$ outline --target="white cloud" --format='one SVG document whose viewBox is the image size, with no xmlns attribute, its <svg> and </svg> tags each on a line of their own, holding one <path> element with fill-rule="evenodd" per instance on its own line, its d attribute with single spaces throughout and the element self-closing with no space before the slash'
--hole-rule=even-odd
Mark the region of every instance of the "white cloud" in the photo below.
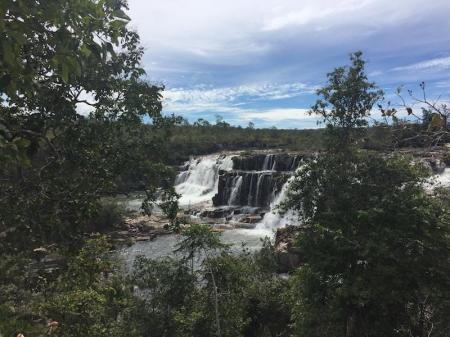
<svg viewBox="0 0 450 337">
<path fill-rule="evenodd" d="M 302 83 L 288 83 L 279 85 L 273 84 L 258 84 L 244 85 L 235 87 L 213 88 L 205 86 L 201 86 L 194 89 L 183 89 L 181 88 L 169 90 L 164 93 L 164 111 L 195 119 L 198 117 L 212 116 L 218 114 L 222 114 L 225 120 L 234 124 L 244 125 L 250 121 L 256 121 L 269 124 L 290 121 L 298 123 L 289 127 L 297 127 L 306 120 L 314 121 L 315 117 L 311 116 L 307 113 L 308 109 L 298 108 L 252 108 L 248 107 L 248 103 L 259 101 L 272 101 L 295 97 L 314 92 L 316 88 Z"/>
<path fill-rule="evenodd" d="M 271 101 L 285 99 L 307 94 L 315 93 L 316 87 L 301 83 L 287 83 L 285 84 L 256 84 L 244 85 L 233 87 L 215 88 L 204 86 L 198 86 L 193 89 L 174 88 L 166 91 L 163 96 L 166 107 L 173 110 L 200 108 L 219 106 L 226 108 L 254 101 L 267 100 Z"/>
<path fill-rule="evenodd" d="M 432 70 L 440 70 L 449 69 L 450 67 L 450 56 L 446 57 L 436 58 L 424 61 L 409 65 L 393 68 L 394 71 L 409 71 Z"/>
<path fill-rule="evenodd" d="M 272 49 L 271 33 L 286 28 L 293 28 L 299 33 L 305 33 L 319 31 L 325 28 L 354 27 L 345 32 L 353 35 L 366 35 L 368 30 L 386 30 L 425 17 L 435 17 L 437 13 L 443 13 L 450 8 L 448 0 L 435 0 L 425 5 L 422 0 L 301 0 L 263 0 L 232 0 L 222 1 L 200 0 L 173 0 L 163 1 L 129 0 L 129 14 L 132 19 L 132 25 L 138 29 L 143 42 L 149 49 L 150 54 L 170 54 L 177 51 L 203 59 L 219 62 L 253 61 L 248 58 L 254 55 L 263 55 Z M 335 34 L 322 37 L 331 41 L 345 40 L 348 35 L 341 30 L 335 30 Z"/>
<path fill-rule="evenodd" d="M 449 40 L 450 22 L 445 18 L 450 9 L 450 0 L 433 0 L 424 5 L 423 0 L 231 0 L 224 1 L 204 0 L 169 0 L 165 1 L 129 0 L 131 26 L 138 30 L 143 45 L 147 48 L 144 61 L 150 80 L 163 82 L 169 90 L 165 91 L 164 111 L 201 117 L 220 112 L 241 121 L 246 117 L 273 119 L 283 115 L 288 118 L 295 113 L 288 110 L 267 109 L 263 107 L 285 106 L 281 100 L 312 93 L 315 88 L 301 83 L 317 83 L 326 80 L 326 72 L 347 61 L 346 56 L 349 52 L 360 49 L 364 51 L 369 63 L 367 69 L 380 85 L 395 87 L 403 83 L 414 83 L 422 80 L 447 81 L 449 76 L 428 70 L 424 77 L 425 70 L 450 69 L 450 59 L 442 58 L 421 62 L 413 65 L 401 61 L 414 55 L 420 61 L 445 50 Z M 251 84 L 264 81 L 284 83 L 281 85 Z M 308 100 L 301 97 L 303 104 L 299 107 L 308 107 Z M 395 70 L 407 70 L 392 72 L 392 68 L 399 65 L 406 65 Z M 200 88 L 197 83 L 209 83 Z"/>
<path fill-rule="evenodd" d="M 350 14 L 359 10 L 374 2 L 373 0 L 343 0 L 339 1 L 314 1 L 316 2 L 307 1 L 303 8 L 298 11 L 291 11 L 285 14 L 272 18 L 265 23 L 262 30 L 269 31 L 273 31 L 282 29 L 291 26 L 298 26 L 315 24 L 319 23 L 323 24 L 323 20 L 339 16 L 343 14 Z"/>
<path fill-rule="evenodd" d="M 246 64 L 253 62 L 254 58 L 263 56 L 275 48 L 277 42 L 271 34 L 277 31 L 288 28 L 299 35 L 307 36 L 311 32 L 334 29 L 336 33 L 331 35 L 327 32 L 321 36 L 320 42 L 342 40 L 350 36 L 367 36 L 367 31 L 382 30 L 389 32 L 395 26 L 409 23 L 420 18 L 433 17 L 450 9 L 449 0 L 435 0 L 425 5 L 422 0 L 297 0 L 244 0 L 213 1 L 209 0 L 173 0 L 163 1 L 129 0 L 130 9 L 129 14 L 132 19 L 132 25 L 138 29 L 143 42 L 149 49 L 149 54 L 153 59 L 158 55 L 175 55 L 179 53 L 200 60 L 222 64 Z M 342 31 L 336 30 L 343 26 L 355 28 Z"/>
<path fill-rule="evenodd" d="M 242 111 L 241 119 L 251 121 L 251 120 L 260 119 L 269 122 L 280 122 L 286 120 L 304 121 L 306 119 L 316 120 L 318 116 L 308 115 L 308 109 L 282 108 L 276 108 L 274 109 L 268 109 L 260 111 Z"/>
</svg>

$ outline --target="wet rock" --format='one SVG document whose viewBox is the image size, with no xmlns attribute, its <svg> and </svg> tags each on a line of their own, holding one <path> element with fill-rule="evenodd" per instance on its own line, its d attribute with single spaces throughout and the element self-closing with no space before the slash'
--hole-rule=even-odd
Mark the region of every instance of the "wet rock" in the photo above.
<svg viewBox="0 0 450 337">
<path fill-rule="evenodd" d="M 250 229 L 254 229 L 256 225 L 257 224 L 251 223 L 236 223 L 235 226 L 235 228 Z"/>
<path fill-rule="evenodd" d="M 275 251 L 277 259 L 278 265 L 278 271 L 282 273 L 289 272 L 301 266 L 303 262 L 301 254 L 301 249 L 295 246 L 295 242 L 299 233 L 303 228 L 299 226 L 287 226 L 287 227 L 278 229 L 276 233 L 275 242 Z"/>
<path fill-rule="evenodd" d="M 245 223 L 255 224 L 261 221 L 262 217 L 259 215 L 251 215 L 246 217 L 241 221 Z"/>
<path fill-rule="evenodd" d="M 48 253 L 48 252 L 47 248 L 43 247 L 38 247 L 40 248 L 33 249 L 33 257 L 38 260 L 40 260 L 45 257 Z"/>
<path fill-rule="evenodd" d="M 216 206 L 227 205 L 260 207 L 267 208 L 275 195 L 280 191 L 284 183 L 288 180 L 289 174 L 285 172 L 276 172 L 264 171 L 260 172 L 252 171 L 221 171 L 218 184 L 218 192 L 213 198 L 213 204 Z"/>
<path fill-rule="evenodd" d="M 254 154 L 244 155 L 233 157 L 233 170 L 258 171 L 270 170 L 277 171 L 294 171 L 298 166 L 303 156 L 296 154 L 281 153 L 269 154 L 264 154 L 260 153 L 258 154 Z"/>
<path fill-rule="evenodd" d="M 439 174 L 443 173 L 446 167 L 446 166 L 445 162 L 438 158 L 427 158 L 426 160 L 434 174 Z"/>
<path fill-rule="evenodd" d="M 201 217 L 206 218 L 210 218 L 215 219 L 224 218 L 231 215 L 233 212 L 233 210 L 232 209 L 220 208 L 215 208 L 217 209 L 212 209 L 206 210 L 201 213 Z"/>
<path fill-rule="evenodd" d="M 139 236 L 135 238 L 136 243 L 137 242 L 144 241 L 149 241 L 151 240 L 151 236 Z"/>
<path fill-rule="evenodd" d="M 35 268 L 39 269 L 44 270 L 48 273 L 55 272 L 53 271 L 59 270 L 65 267 L 67 263 L 67 261 L 65 257 L 54 253 L 50 253 L 42 258 L 43 259 L 40 259 L 39 263 L 34 265 Z"/>
</svg>

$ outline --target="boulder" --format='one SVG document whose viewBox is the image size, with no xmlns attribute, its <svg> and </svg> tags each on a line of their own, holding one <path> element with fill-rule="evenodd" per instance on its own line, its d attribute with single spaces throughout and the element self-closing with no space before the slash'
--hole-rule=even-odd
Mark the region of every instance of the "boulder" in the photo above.
<svg viewBox="0 0 450 337">
<path fill-rule="evenodd" d="M 251 224 L 255 224 L 261 221 L 262 217 L 259 215 L 248 215 L 250 216 L 246 216 L 242 221 L 242 222 Z"/>
<path fill-rule="evenodd" d="M 276 233 L 275 242 L 275 252 L 277 260 L 278 266 L 278 271 L 282 273 L 289 272 L 297 268 L 302 265 L 303 261 L 301 254 L 301 249 L 295 245 L 296 238 L 302 229 L 302 227 L 298 226 L 287 226 L 287 227 L 278 229 Z"/>
<path fill-rule="evenodd" d="M 436 174 L 442 174 L 444 171 L 446 167 L 446 163 L 438 158 L 427 158 L 427 162 L 428 162 L 432 171 Z"/>
<path fill-rule="evenodd" d="M 214 208 L 216 209 L 212 209 L 206 210 L 201 213 L 201 217 L 204 218 L 210 218 L 214 219 L 225 218 L 230 215 L 233 211 L 232 209 L 226 208 Z"/>
</svg>

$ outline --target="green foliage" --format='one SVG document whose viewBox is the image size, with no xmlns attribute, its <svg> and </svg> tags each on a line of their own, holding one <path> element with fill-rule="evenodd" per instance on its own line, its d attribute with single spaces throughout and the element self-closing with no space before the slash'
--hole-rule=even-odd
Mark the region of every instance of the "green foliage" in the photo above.
<svg viewBox="0 0 450 337">
<path fill-rule="evenodd" d="M 0 332 L 6 336 L 11 336 L 18 332 L 22 332 L 26 336 L 106 336 L 121 336 L 128 335 L 126 324 L 122 319 L 133 305 L 134 301 L 130 288 L 119 275 L 115 274 L 115 265 L 112 261 L 110 251 L 111 247 L 104 236 L 95 236 L 89 239 L 77 255 L 68 258 L 67 266 L 61 264 L 56 271 L 50 268 L 38 258 L 31 259 L 23 255 L 2 256 L 0 272 L 0 313 Z M 53 328 L 49 327 L 48 322 L 57 322 Z"/>
<path fill-rule="evenodd" d="M 445 326 L 439 327 L 439 307 L 449 305 L 448 296 L 450 289 L 446 276 L 450 270 L 450 232 L 449 211 L 446 204 L 424 192 L 422 185 L 427 170 L 418 165 L 411 165 L 410 159 L 396 158 L 387 158 L 374 154 L 355 154 L 351 157 L 329 154 L 306 165 L 298 174 L 292 186 L 288 201 L 285 207 L 297 209 L 301 215 L 305 228 L 298 238 L 298 244 L 306 264 L 298 274 L 298 281 L 294 284 L 301 290 L 296 290 L 301 301 L 296 310 L 300 318 L 296 323 L 302 336 L 326 336 L 325 327 L 332 337 L 334 328 L 348 333 L 350 324 L 357 335 L 380 336 L 393 335 L 408 336 L 411 331 L 415 337 L 434 327 L 436 333 L 443 333 Z M 420 329 L 414 321 L 421 314 L 427 316 Z M 331 326 L 327 329 L 323 322 L 327 321 Z M 419 308 L 420 303 L 427 303 L 423 308 Z"/>
<path fill-rule="evenodd" d="M 110 246 L 105 237 L 99 236 L 88 240 L 84 248 L 70 262 L 67 271 L 61 275 L 57 282 L 53 283 L 46 296 L 35 300 L 35 306 L 42 316 L 54 321 L 58 322 L 58 327 L 54 332 L 54 336 L 121 336 L 128 335 L 127 325 L 123 318 L 127 311 L 134 303 L 131 290 L 120 278 L 113 274 L 113 263 L 110 257 Z"/>
<path fill-rule="evenodd" d="M 357 151 L 353 145 L 353 137 L 366 124 L 365 119 L 379 93 L 367 93 L 375 85 L 366 81 L 363 64 L 358 54 L 352 57 L 353 65 L 347 73 L 340 67 L 329 76 L 330 85 L 318 92 L 335 107 L 328 111 L 326 103 L 316 105 L 330 125 L 328 129 L 328 152 L 309 161 L 297 173 L 288 192 L 288 198 L 283 207 L 297 210 L 304 227 L 297 240 L 305 265 L 298 270 L 291 283 L 290 299 L 293 307 L 294 329 L 297 336 L 344 336 L 348 337 L 377 336 L 446 336 L 450 322 L 442 317 L 450 305 L 450 284 L 447 279 L 450 268 L 450 210 L 446 199 L 425 192 L 423 185 L 429 173 L 421 164 L 414 164 L 411 159 L 396 155 L 388 156 L 375 153 Z"/>
<path fill-rule="evenodd" d="M 178 201 L 180 195 L 176 193 L 175 188 L 171 187 L 170 189 L 164 190 L 160 196 L 160 200 L 158 204 L 162 211 L 169 220 L 171 229 L 177 232 L 180 230 L 180 220 L 178 217 L 179 208 Z"/>
<path fill-rule="evenodd" d="M 126 212 L 125 208 L 117 203 L 117 201 L 108 198 L 104 198 L 99 202 L 99 206 L 96 213 L 93 218 L 88 221 L 93 230 L 106 230 L 111 228 L 115 225 L 117 225 L 122 221 L 124 216 Z"/>
<path fill-rule="evenodd" d="M 183 230 L 182 234 L 184 238 L 181 242 L 177 244 L 177 247 L 175 251 L 183 254 L 188 260 L 194 259 L 197 254 L 205 254 L 208 252 L 223 249 L 227 247 L 227 245 L 223 244 L 220 240 L 219 234 L 212 231 L 210 226 L 206 225 L 198 224 L 193 224 Z"/>
<path fill-rule="evenodd" d="M 367 75 L 364 73 L 365 62 L 362 58 L 362 52 L 356 52 L 350 55 L 351 67 L 339 67 L 327 75 L 328 79 L 328 85 L 318 90 L 316 94 L 320 97 L 310 111 L 311 114 L 316 114 L 322 117 L 327 126 L 329 132 L 333 134 L 332 140 L 328 141 L 337 149 L 354 142 L 360 128 L 368 125 L 367 119 L 375 103 L 383 97 L 383 91 L 379 90 L 374 83 L 368 81 Z"/>
<path fill-rule="evenodd" d="M 182 261 L 168 258 L 158 261 L 150 260 L 139 256 L 134 263 L 132 278 L 132 282 L 139 288 L 138 292 L 139 296 L 138 305 L 132 313 L 130 319 L 131 326 L 142 335 L 161 336 L 178 336 L 178 331 L 183 329 L 182 327 L 187 324 L 187 320 L 194 320 L 197 315 L 194 305 L 197 298 L 196 280 L 189 267 Z"/>
<path fill-rule="evenodd" d="M 230 126 L 224 127 L 217 125 L 212 125 L 202 119 L 190 125 L 178 125 L 174 127 L 170 140 L 170 150 L 169 159 L 171 163 L 179 164 L 193 155 L 201 155 L 226 150 L 247 150 L 256 149 L 279 148 L 294 151 L 312 152 L 323 148 L 323 130 L 266 129 L 246 128 Z"/>
<path fill-rule="evenodd" d="M 284 303 L 282 295 L 287 289 L 287 282 L 275 275 L 267 262 L 273 260 L 273 250 L 267 245 L 264 254 L 253 255 L 245 251 L 237 256 L 230 254 L 215 234 L 211 232 L 207 226 L 190 226 L 193 228 L 184 232 L 185 238 L 177 251 L 184 254 L 180 260 L 168 258 L 158 261 L 141 258 L 136 259 L 131 283 L 137 285 L 142 304 L 138 305 L 138 312 L 131 314 L 130 323 L 132 327 L 144 335 L 150 330 L 153 336 L 245 336 L 252 337 L 289 336 L 290 311 Z M 193 270 L 190 264 L 193 252 L 203 255 L 203 259 Z"/>
<path fill-rule="evenodd" d="M 29 309 L 28 305 L 35 286 L 36 276 L 28 267 L 30 263 L 30 259 L 22 254 L 3 254 L 0 260 L 0 336 L 9 336 L 18 331 L 28 331 L 33 332 L 38 331 L 42 328 L 41 324 L 31 323 L 39 317 Z"/>
<path fill-rule="evenodd" d="M 170 179 L 172 172 L 165 166 L 168 129 L 175 119 L 161 117 L 161 88 L 140 80 L 145 71 L 139 66 L 143 51 L 139 44 L 139 36 L 127 28 L 128 18 L 124 13 L 126 2 L 113 0 L 101 1 L 84 0 L 78 1 L 6 1 L 0 3 L 0 176 L 0 233 L 7 234 L 9 240 L 1 240 L 0 249 L 8 249 L 23 242 L 22 248 L 30 249 L 43 243 L 64 241 L 75 243 L 83 232 L 93 227 L 89 221 L 100 212 L 100 198 L 121 192 L 138 189 L 154 190 Z M 143 117 L 150 123 L 142 126 Z"/>
</svg>

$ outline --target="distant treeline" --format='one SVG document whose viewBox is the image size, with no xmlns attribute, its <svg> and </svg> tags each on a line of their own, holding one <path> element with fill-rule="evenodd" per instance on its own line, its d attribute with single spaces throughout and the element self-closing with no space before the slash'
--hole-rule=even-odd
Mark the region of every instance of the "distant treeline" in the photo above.
<svg viewBox="0 0 450 337">
<path fill-rule="evenodd" d="M 198 121 L 191 124 L 184 120 L 183 123 L 174 126 L 169 141 L 168 159 L 170 164 L 178 164 L 193 155 L 202 155 L 222 151 L 269 149 L 283 149 L 287 151 L 312 152 L 323 150 L 324 146 L 325 128 L 297 130 L 299 129 L 255 128 L 251 122 L 248 127 L 233 126 L 222 120 L 212 124 L 200 118 Z M 423 147 L 428 145 L 424 137 L 419 137 L 420 131 L 424 126 L 418 123 L 398 122 L 392 125 L 377 125 L 369 127 L 365 138 L 360 141 L 361 148 L 383 151 L 406 147 Z"/>
<path fill-rule="evenodd" d="M 318 129 L 314 130 L 310 129 L 306 130 L 278 129 L 274 128 L 256 129 L 252 127 L 231 126 L 224 122 L 213 125 L 209 124 L 185 124 L 175 126 L 170 139 L 170 162 L 175 163 L 187 159 L 191 155 L 201 155 L 221 151 L 244 150 L 279 148 L 294 151 L 316 151 L 322 148 L 323 129 Z"/>
</svg>

